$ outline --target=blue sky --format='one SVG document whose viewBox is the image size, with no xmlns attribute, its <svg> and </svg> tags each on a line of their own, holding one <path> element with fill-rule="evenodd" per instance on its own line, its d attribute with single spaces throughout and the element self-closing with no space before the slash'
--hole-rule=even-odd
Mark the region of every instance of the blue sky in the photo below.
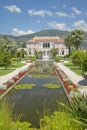
<svg viewBox="0 0 87 130">
<path fill-rule="evenodd" d="M 51 29 L 66 30 L 70 31 L 74 29 L 82 29 L 85 31 L 87 31 L 87 0 L 48 0 L 0 0 L 0 34 L 6 34 L 18 36 L 20 35 L 29 34 L 40 31 L 41 30 Z"/>
</svg>

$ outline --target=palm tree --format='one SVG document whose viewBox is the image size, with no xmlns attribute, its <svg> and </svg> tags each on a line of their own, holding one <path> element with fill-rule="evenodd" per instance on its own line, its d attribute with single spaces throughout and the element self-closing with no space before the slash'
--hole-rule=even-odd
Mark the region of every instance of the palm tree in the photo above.
<svg viewBox="0 0 87 130">
<path fill-rule="evenodd" d="M 84 31 L 80 30 L 75 29 L 77 30 L 72 31 L 70 35 L 71 39 L 71 41 L 76 49 L 77 51 L 79 46 L 83 40 L 84 36 Z"/>
<path fill-rule="evenodd" d="M 72 41 L 71 43 L 71 35 L 67 35 L 69 36 L 66 36 L 64 40 L 64 44 L 68 47 L 69 51 L 69 56 L 71 52 Z"/>
</svg>

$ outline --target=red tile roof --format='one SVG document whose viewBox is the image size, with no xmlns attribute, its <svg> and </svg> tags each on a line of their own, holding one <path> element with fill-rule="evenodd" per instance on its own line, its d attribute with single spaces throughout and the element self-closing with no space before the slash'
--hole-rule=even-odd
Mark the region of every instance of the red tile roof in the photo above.
<svg viewBox="0 0 87 130">
<path fill-rule="evenodd" d="M 60 42 L 64 42 L 64 40 L 63 40 L 58 37 L 34 37 L 33 39 L 26 41 L 31 43 L 35 42 L 44 41 L 44 40 L 49 41 Z"/>
</svg>

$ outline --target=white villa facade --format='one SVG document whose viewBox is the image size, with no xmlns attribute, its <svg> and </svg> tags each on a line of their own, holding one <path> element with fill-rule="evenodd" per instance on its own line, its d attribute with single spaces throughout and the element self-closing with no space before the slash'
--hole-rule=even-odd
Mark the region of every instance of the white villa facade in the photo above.
<svg viewBox="0 0 87 130">
<path fill-rule="evenodd" d="M 49 59 L 53 56 L 52 55 L 50 52 L 51 49 L 53 48 L 57 48 L 58 50 L 58 55 L 61 56 L 66 56 L 64 55 L 68 54 L 68 50 L 64 44 L 64 41 L 58 37 L 35 37 L 32 39 L 27 41 L 27 51 L 28 55 L 34 55 L 35 50 L 42 53 L 42 59 Z"/>
</svg>

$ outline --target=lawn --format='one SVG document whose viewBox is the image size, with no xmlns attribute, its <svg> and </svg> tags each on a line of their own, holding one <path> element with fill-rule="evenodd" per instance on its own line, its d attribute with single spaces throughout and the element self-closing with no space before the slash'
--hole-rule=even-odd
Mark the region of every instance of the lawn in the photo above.
<svg viewBox="0 0 87 130">
<path fill-rule="evenodd" d="M 83 73 L 83 72 L 80 68 L 80 67 L 75 65 L 70 61 L 71 62 L 65 63 L 63 64 L 74 72 L 79 75 L 82 75 Z"/>
<path fill-rule="evenodd" d="M 4 66 L 0 66 L 0 76 L 5 75 L 12 72 L 13 71 L 17 68 L 21 67 L 26 64 L 19 62 L 14 62 L 11 66 L 7 67 L 9 68 L 7 69 L 6 70 Z"/>
</svg>

